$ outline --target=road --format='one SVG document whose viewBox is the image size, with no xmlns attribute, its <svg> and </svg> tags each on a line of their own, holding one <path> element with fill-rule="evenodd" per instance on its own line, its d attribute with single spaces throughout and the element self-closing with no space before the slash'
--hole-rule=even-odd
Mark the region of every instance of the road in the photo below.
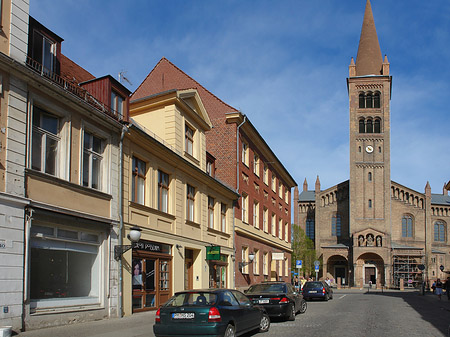
<svg viewBox="0 0 450 337">
<path fill-rule="evenodd" d="M 440 301 L 434 295 L 421 296 L 416 292 L 351 292 L 340 291 L 334 294 L 334 299 L 327 302 L 317 301 L 308 301 L 308 311 L 302 315 L 297 315 L 295 321 L 273 321 L 269 333 L 261 334 L 250 334 L 246 336 L 276 337 L 299 336 L 317 337 L 348 336 L 362 336 L 366 337 L 391 336 L 400 337 L 447 336 L 450 323 L 450 304 L 445 297 Z"/>
</svg>

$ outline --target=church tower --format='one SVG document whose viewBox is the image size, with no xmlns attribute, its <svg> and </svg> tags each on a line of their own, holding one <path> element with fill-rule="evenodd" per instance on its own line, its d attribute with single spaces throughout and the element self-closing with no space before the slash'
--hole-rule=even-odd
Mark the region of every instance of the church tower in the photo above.
<svg viewBox="0 0 450 337">
<path fill-rule="evenodd" d="M 391 227 L 390 202 L 390 104 L 392 79 L 389 75 L 389 65 L 386 55 L 383 60 L 376 31 L 370 0 L 367 0 L 357 55 L 356 62 L 352 58 L 349 68 L 349 76 L 347 80 L 349 97 L 350 119 L 350 205 L 349 228 L 350 236 L 370 228 L 383 235 L 385 246 L 390 240 Z"/>
</svg>

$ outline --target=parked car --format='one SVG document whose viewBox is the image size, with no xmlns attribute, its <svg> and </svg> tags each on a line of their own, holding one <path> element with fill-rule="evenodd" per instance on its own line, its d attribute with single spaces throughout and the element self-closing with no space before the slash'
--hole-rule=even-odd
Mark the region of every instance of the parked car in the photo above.
<svg viewBox="0 0 450 337">
<path fill-rule="evenodd" d="M 270 326 L 270 319 L 265 309 L 261 306 L 253 304 L 251 300 L 239 291 L 230 289 L 202 289 L 200 290 L 190 290 L 178 292 L 157 310 L 153 330 L 156 337 L 169 336 L 201 336 L 201 335 L 230 337 L 238 336 L 247 332 L 258 329 L 261 333 L 268 331 Z"/>
<path fill-rule="evenodd" d="M 264 307 L 270 317 L 282 317 L 291 320 L 295 320 L 296 313 L 304 313 L 307 309 L 307 304 L 301 293 L 297 292 L 290 283 L 280 282 L 264 282 L 250 286 L 244 293 L 252 300 L 254 304 L 258 304 Z"/>
<path fill-rule="evenodd" d="M 327 282 L 319 281 L 309 281 L 304 284 L 302 292 L 303 292 L 303 297 L 306 301 L 307 300 L 315 298 L 320 298 L 326 301 L 333 298 L 333 290 L 325 283 Z"/>
</svg>

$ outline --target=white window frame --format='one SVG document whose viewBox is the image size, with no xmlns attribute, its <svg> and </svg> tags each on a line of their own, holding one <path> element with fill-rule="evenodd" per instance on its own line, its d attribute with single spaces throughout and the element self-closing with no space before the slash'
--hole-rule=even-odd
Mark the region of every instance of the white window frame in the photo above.
<svg viewBox="0 0 450 337">
<path fill-rule="evenodd" d="M 276 177 L 272 172 L 271 183 L 271 187 L 273 192 L 276 192 Z"/>
<path fill-rule="evenodd" d="M 215 204 L 215 200 L 213 197 L 209 196 L 208 197 L 208 227 L 214 229 L 214 216 Z M 212 201 L 212 206 L 210 202 L 210 201 Z"/>
<path fill-rule="evenodd" d="M 221 231 L 225 233 L 227 230 L 227 206 L 225 203 L 221 203 Z"/>
<path fill-rule="evenodd" d="M 271 222 L 271 233 L 275 238 L 277 234 L 276 231 L 276 217 L 275 213 L 272 213 Z"/>
<path fill-rule="evenodd" d="M 265 233 L 268 233 L 268 209 L 265 207 L 264 206 L 263 213 L 263 229 Z"/>
<path fill-rule="evenodd" d="M 249 144 L 244 141 L 242 141 L 242 150 L 241 159 L 242 163 L 246 165 L 248 168 L 249 164 Z"/>
<path fill-rule="evenodd" d="M 263 171 L 263 181 L 267 186 L 268 184 L 268 168 L 267 164 L 264 164 Z"/>
<path fill-rule="evenodd" d="M 268 275 L 268 254 L 269 253 L 265 252 L 263 254 L 263 275 L 266 276 Z"/>
<path fill-rule="evenodd" d="M 258 176 L 259 178 L 260 174 L 260 160 L 258 155 L 256 154 L 254 154 L 254 160 L 253 167 L 254 165 L 253 170 L 254 174 Z"/>
<path fill-rule="evenodd" d="M 248 254 L 249 248 L 244 246 L 243 246 L 241 250 L 242 266 L 242 274 L 247 274 L 249 273 L 248 269 Z"/>
<path fill-rule="evenodd" d="M 254 227 L 259 229 L 259 203 L 258 201 L 254 201 L 253 206 L 253 225 Z"/>
<path fill-rule="evenodd" d="M 258 275 L 260 274 L 259 269 L 259 257 L 260 253 L 259 250 L 255 249 L 254 248 L 254 252 L 253 269 L 253 273 L 254 275 Z"/>
<path fill-rule="evenodd" d="M 244 223 L 248 223 L 248 199 L 249 199 L 248 195 L 244 194 L 242 194 L 242 201 L 241 199 L 242 207 L 242 220 Z"/>
</svg>

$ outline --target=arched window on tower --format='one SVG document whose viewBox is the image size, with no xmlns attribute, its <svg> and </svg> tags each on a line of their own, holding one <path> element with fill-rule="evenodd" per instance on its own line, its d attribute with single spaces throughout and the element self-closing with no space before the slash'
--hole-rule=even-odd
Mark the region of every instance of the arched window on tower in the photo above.
<svg viewBox="0 0 450 337">
<path fill-rule="evenodd" d="M 359 122 L 359 133 L 365 133 L 365 123 L 364 119 L 360 119 Z"/>
<path fill-rule="evenodd" d="M 371 108 L 373 107 L 372 94 L 373 93 L 369 92 L 366 95 L 366 108 Z"/>
<path fill-rule="evenodd" d="M 360 93 L 359 96 L 359 108 L 365 108 L 365 97 L 364 93 Z"/>
<path fill-rule="evenodd" d="M 335 236 L 340 237 L 341 235 L 341 218 L 339 213 L 337 213 L 332 216 L 332 236 Z"/>
<path fill-rule="evenodd" d="M 315 231 L 314 218 L 312 218 L 308 217 L 306 220 L 306 236 L 310 239 L 314 241 L 315 237 Z"/>
<path fill-rule="evenodd" d="M 366 123 L 366 132 L 369 133 L 373 133 L 373 123 L 372 119 L 368 119 Z"/>
<path fill-rule="evenodd" d="M 411 215 L 404 215 L 402 218 L 402 237 L 412 237 L 413 235 L 413 220 Z"/>
<path fill-rule="evenodd" d="M 372 174 L 370 171 L 368 174 L 368 181 L 371 182 L 372 180 Z"/>
<path fill-rule="evenodd" d="M 378 118 L 377 117 L 374 121 L 374 133 L 381 133 L 381 120 Z"/>
<path fill-rule="evenodd" d="M 446 240 L 446 236 L 445 234 L 446 230 L 446 227 L 445 222 L 439 220 L 434 223 L 434 241 L 443 242 L 447 241 Z"/>
<path fill-rule="evenodd" d="M 375 93 L 373 98 L 374 108 L 380 108 L 380 94 L 379 92 L 375 92 Z"/>
</svg>

